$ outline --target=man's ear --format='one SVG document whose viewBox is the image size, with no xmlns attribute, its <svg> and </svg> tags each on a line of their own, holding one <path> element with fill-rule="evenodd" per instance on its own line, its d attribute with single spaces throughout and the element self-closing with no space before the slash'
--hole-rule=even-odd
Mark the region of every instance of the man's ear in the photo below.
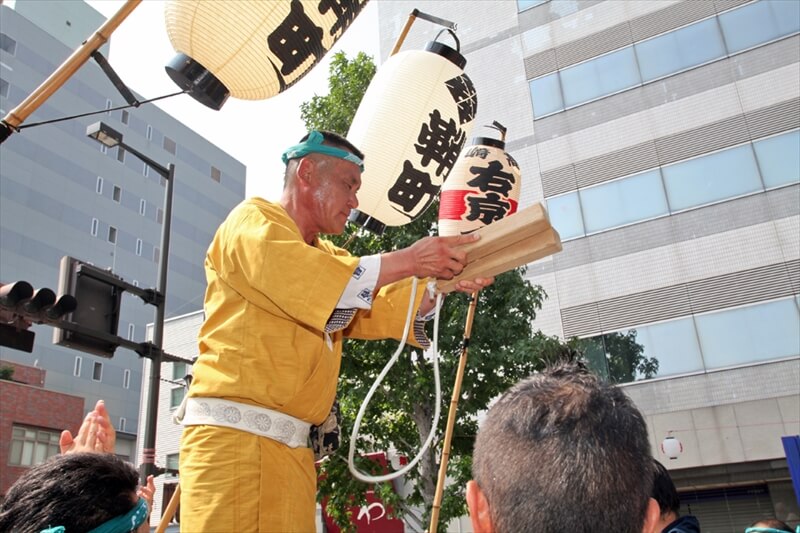
<svg viewBox="0 0 800 533">
<path fill-rule="evenodd" d="M 649 498 L 645 516 L 645 519 L 642 530 L 643 533 L 661 533 L 656 530 L 660 520 L 661 512 L 658 502 L 654 498 Z"/>
<path fill-rule="evenodd" d="M 299 160 L 295 173 L 299 182 L 305 185 L 309 185 L 315 168 L 315 161 L 309 157 L 304 157 Z"/>
<path fill-rule="evenodd" d="M 490 511 L 487 499 L 479 487 L 476 481 L 472 480 L 467 483 L 466 492 L 466 497 L 471 523 L 475 533 L 493 533 L 493 528 L 490 517 Z"/>
</svg>

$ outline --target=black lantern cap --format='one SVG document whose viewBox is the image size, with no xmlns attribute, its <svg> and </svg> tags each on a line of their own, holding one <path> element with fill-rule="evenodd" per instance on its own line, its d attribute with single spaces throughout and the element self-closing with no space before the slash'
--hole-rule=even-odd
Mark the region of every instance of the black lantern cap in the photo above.
<svg viewBox="0 0 800 533">
<path fill-rule="evenodd" d="M 379 236 L 383 234 L 386 228 L 385 224 L 369 215 L 356 209 L 352 209 L 348 218 L 349 221 L 370 231 Z"/>
<path fill-rule="evenodd" d="M 183 53 L 179 53 L 164 67 L 171 79 L 182 89 L 186 91 L 196 100 L 214 110 L 220 110 L 231 93 L 226 86 L 212 73 L 197 61 Z"/>
</svg>

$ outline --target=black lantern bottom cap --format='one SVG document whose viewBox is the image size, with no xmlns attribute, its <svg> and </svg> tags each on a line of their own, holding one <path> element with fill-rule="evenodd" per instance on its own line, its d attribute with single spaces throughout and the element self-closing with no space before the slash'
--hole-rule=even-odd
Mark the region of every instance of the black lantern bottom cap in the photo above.
<svg viewBox="0 0 800 533">
<path fill-rule="evenodd" d="M 353 208 L 350 213 L 348 220 L 353 223 L 366 229 L 374 233 L 379 236 L 383 234 L 386 228 L 385 224 L 369 215 Z"/>
<path fill-rule="evenodd" d="M 180 88 L 186 91 L 195 99 L 204 105 L 215 110 L 220 110 L 231 93 L 226 86 L 212 73 L 197 61 L 183 53 L 178 53 L 165 67 L 167 74 Z"/>
</svg>

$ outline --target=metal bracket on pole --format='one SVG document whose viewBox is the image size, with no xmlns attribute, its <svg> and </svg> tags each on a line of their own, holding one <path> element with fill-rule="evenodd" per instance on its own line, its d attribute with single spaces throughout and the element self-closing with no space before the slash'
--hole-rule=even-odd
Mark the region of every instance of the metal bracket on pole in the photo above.
<svg viewBox="0 0 800 533">
<path fill-rule="evenodd" d="M 394 55 L 398 52 L 416 18 L 419 18 L 442 26 L 448 29 L 455 31 L 458 28 L 456 24 L 447 20 L 431 15 L 422 12 L 415 8 L 409 15 L 408 19 L 399 36 L 390 55 Z"/>
</svg>

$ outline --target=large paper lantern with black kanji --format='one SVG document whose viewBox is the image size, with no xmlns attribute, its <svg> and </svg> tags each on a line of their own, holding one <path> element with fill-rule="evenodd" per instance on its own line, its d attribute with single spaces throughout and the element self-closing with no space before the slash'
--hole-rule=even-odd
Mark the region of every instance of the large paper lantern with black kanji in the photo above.
<svg viewBox="0 0 800 533">
<path fill-rule="evenodd" d="M 434 40 L 423 50 L 403 51 L 392 56 L 378 70 L 363 98 L 346 138 L 365 153 L 365 168 L 358 196 L 359 206 L 350 219 L 378 233 L 386 226 L 402 226 L 419 217 L 435 198 L 470 134 L 477 106 L 477 99 L 473 84 L 463 69 L 467 61 L 457 50 Z"/>
<path fill-rule="evenodd" d="M 482 227 L 516 212 L 521 188 L 521 178 L 519 166 L 513 157 L 505 151 L 505 141 L 485 137 L 477 137 L 461 153 L 443 186 L 440 197 L 439 216 L 439 236 L 448 236 L 469 233 Z"/>
<path fill-rule="evenodd" d="M 229 96 L 249 100 L 266 99 L 281 92 L 302 78 L 330 49 L 366 4 L 367 0 L 169 0 L 165 7 L 165 22 L 168 36 L 177 54 L 166 67 L 169 76 L 182 88 L 203 104 L 216 110 L 220 109 Z"/>
</svg>

